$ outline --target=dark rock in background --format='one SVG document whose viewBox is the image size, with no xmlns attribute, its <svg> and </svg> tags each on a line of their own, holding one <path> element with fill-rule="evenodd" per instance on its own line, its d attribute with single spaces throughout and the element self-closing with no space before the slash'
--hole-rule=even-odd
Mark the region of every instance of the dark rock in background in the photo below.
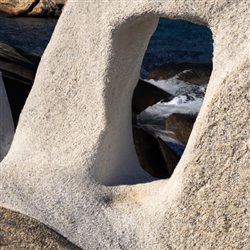
<svg viewBox="0 0 250 250">
<path fill-rule="evenodd" d="M 169 178 L 171 175 L 178 162 L 178 159 L 174 152 L 169 148 L 167 146 L 160 138 L 156 139 L 145 131 L 141 129 L 134 127 L 133 130 L 133 134 L 136 152 L 140 163 L 142 168 L 153 177 L 164 179 L 165 178 Z"/>
<path fill-rule="evenodd" d="M 188 141 L 190 135 L 193 128 L 194 123 L 196 119 L 196 116 L 187 114 L 173 113 L 175 114 L 172 114 L 168 117 L 166 119 L 166 130 L 174 133 L 173 138 L 174 139 L 177 141 L 178 141 L 184 145 L 186 145 Z"/>
<path fill-rule="evenodd" d="M 140 79 L 139 79 L 138 83 L 135 89 L 133 94 L 132 105 L 133 110 L 137 112 L 138 113 L 144 110 L 148 107 L 162 100 L 168 102 L 166 101 L 170 101 L 173 97 L 172 95 L 157 87 L 151 84 Z"/>
<path fill-rule="evenodd" d="M 166 80 L 175 76 L 180 80 L 194 84 L 199 85 L 208 83 L 212 70 L 212 64 L 210 63 L 199 63 L 201 64 L 193 63 L 167 63 L 156 69 L 152 72 L 150 74 L 147 79 L 162 80 Z"/>
<path fill-rule="evenodd" d="M 168 168 L 169 177 L 171 176 L 174 171 L 174 170 L 178 163 L 179 159 L 175 152 L 169 147 L 168 146 L 162 139 L 158 137 L 157 139 L 160 149 L 161 152 L 166 164 L 167 170 Z"/>
<path fill-rule="evenodd" d="M 8 45 L 0 42 L 0 69 L 9 101 L 15 126 L 16 126 L 18 122 L 19 116 L 30 91 L 35 77 L 36 72 L 40 59 L 40 57 L 30 53 L 14 47 Z"/>
</svg>

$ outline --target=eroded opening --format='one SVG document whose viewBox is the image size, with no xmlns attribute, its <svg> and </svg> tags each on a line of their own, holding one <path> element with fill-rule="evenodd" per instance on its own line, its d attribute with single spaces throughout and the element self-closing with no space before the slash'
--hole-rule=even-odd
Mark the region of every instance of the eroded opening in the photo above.
<svg viewBox="0 0 250 250">
<path fill-rule="evenodd" d="M 212 70 L 212 65 L 213 43 L 211 30 L 207 27 L 180 20 L 172 20 L 161 18 L 157 28 L 151 38 L 146 52 L 145 53 L 141 69 L 140 78 L 134 91 L 132 103 L 132 111 L 133 135 L 136 152 L 142 168 L 152 176 L 163 179 L 170 177 L 178 163 L 185 149 L 195 121 L 203 102 L 207 86 Z"/>
</svg>

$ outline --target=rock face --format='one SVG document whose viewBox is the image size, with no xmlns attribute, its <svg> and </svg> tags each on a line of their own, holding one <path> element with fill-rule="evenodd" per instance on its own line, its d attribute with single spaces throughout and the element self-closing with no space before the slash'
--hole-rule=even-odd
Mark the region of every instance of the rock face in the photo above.
<svg viewBox="0 0 250 250">
<path fill-rule="evenodd" d="M 174 133 L 174 138 L 181 143 L 185 145 L 186 145 L 190 136 L 191 132 L 193 128 L 193 125 L 196 119 L 196 117 L 192 115 L 186 114 L 179 114 L 176 113 L 172 114 L 168 117 L 166 119 L 166 123 L 165 127 L 167 131 L 170 131 Z"/>
<path fill-rule="evenodd" d="M 35 249 L 40 250 L 44 249 L 65 250 L 81 250 L 69 242 L 63 237 L 58 234 L 49 228 L 48 228 L 41 223 L 35 220 L 16 212 L 0 207 L 0 218 L 1 216 L 0 225 L 1 233 L 0 240 L 0 248 L 5 250 L 18 249 Z"/>
<path fill-rule="evenodd" d="M 0 0 L 0 11 L 8 13 L 12 15 L 19 16 L 58 16 L 61 14 L 62 10 L 63 7 L 66 2 L 66 0 L 21 0 L 23 1 L 17 0 Z"/>
<path fill-rule="evenodd" d="M 247 1 L 138 1 L 87 1 L 79 0 L 68 2 L 60 18 L 50 43 L 40 62 L 34 85 L 21 114 L 15 136 L 8 154 L 1 163 L 1 203 L 3 207 L 19 211 L 54 229 L 82 249 L 238 249 L 249 249 L 250 230 L 249 198 L 249 143 L 248 139 L 249 109 L 249 8 Z M 137 159 L 133 144 L 131 122 L 131 103 L 133 91 L 137 83 L 142 59 L 150 37 L 156 27 L 159 16 L 174 19 L 178 18 L 209 26 L 213 32 L 214 44 L 213 70 L 208 86 L 204 102 L 195 124 L 185 151 L 171 178 L 164 180 L 155 180 L 142 170 Z"/>
</svg>

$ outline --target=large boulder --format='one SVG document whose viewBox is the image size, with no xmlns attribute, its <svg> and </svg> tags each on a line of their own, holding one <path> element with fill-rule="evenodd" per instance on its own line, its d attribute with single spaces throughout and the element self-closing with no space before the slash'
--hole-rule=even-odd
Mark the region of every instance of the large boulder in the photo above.
<svg viewBox="0 0 250 250">
<path fill-rule="evenodd" d="M 11 14 L 11 15 L 20 16 L 58 16 L 61 14 L 63 7 L 66 2 L 66 0 L 21 0 L 23 1 L 15 0 L 0 0 L 0 11 Z"/>
<path fill-rule="evenodd" d="M 173 113 L 168 117 L 166 118 L 165 127 L 166 130 L 173 133 L 173 137 L 172 138 L 181 143 L 184 145 L 186 145 L 190 136 L 196 117 L 195 115 L 185 114 L 177 113 Z"/>
<path fill-rule="evenodd" d="M 91 1 L 68 1 L 56 27 L 51 40 L 40 62 L 33 87 L 21 114 L 15 136 L 8 154 L 1 163 L 1 203 L 3 207 L 23 213 L 52 228 L 82 249 L 165 249 L 219 249 L 249 249 L 250 230 L 249 199 L 250 192 L 249 187 L 250 178 L 249 161 L 249 103 L 248 99 L 249 85 L 249 1 L 219 1 L 215 0 L 171 1 Z M 212 29 L 214 44 L 213 70 L 202 108 L 197 118 L 184 153 L 171 177 L 164 180 L 156 180 L 145 173 L 140 166 L 133 145 L 131 117 L 131 103 L 133 92 L 138 80 L 141 62 L 150 38 L 156 27 L 160 16 L 172 19 L 181 19 L 206 25 Z"/>
</svg>

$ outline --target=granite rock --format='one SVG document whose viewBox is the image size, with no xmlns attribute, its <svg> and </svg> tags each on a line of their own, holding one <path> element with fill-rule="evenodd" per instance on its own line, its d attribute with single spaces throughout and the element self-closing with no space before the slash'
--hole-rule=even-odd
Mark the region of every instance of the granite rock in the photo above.
<svg viewBox="0 0 250 250">
<path fill-rule="evenodd" d="M 249 7 L 248 1 L 227 1 L 205 0 L 183 1 L 176 0 L 168 1 L 79 1 L 68 1 L 61 16 L 48 46 L 41 60 L 36 76 L 34 85 L 21 114 L 15 136 L 8 154 L 1 163 L 1 203 L 3 207 L 23 213 L 54 229 L 82 249 L 201 249 L 218 249 L 249 249 L 250 230 L 249 195 L 250 172 L 249 167 Z M 131 103 L 133 91 L 138 81 L 141 63 L 149 40 L 156 27 L 159 16 L 174 19 L 182 19 L 208 26 L 212 30 L 214 43 L 213 69 L 202 108 L 197 118 L 183 156 L 169 179 L 156 181 L 141 169 L 133 145 L 131 117 Z"/>
<path fill-rule="evenodd" d="M 196 119 L 196 116 L 187 114 L 175 113 L 174 113 L 170 115 L 170 116 L 166 118 L 165 127 L 166 130 L 172 132 L 174 134 L 172 138 L 184 145 L 188 144 L 187 143 L 193 128 L 194 123 Z"/>
<path fill-rule="evenodd" d="M 18 212 L 13 211 L 0 207 L 0 227 L 1 231 L 0 240 L 0 248 L 5 250 L 26 249 L 33 249 L 40 250 L 44 249 L 63 250 L 79 250 L 81 249 L 75 246 L 60 235 L 51 229 L 47 227 L 38 221 L 22 214 Z"/>
</svg>

